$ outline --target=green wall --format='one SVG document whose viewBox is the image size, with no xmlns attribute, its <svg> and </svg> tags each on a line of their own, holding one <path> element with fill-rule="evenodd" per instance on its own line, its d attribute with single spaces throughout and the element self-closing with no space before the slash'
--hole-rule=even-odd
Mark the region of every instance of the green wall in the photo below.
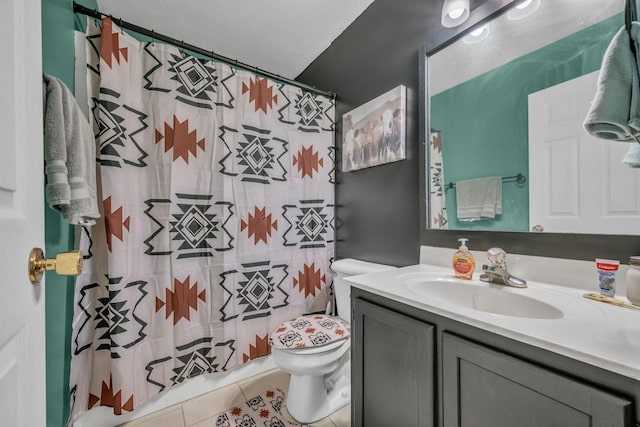
<svg viewBox="0 0 640 427">
<path fill-rule="evenodd" d="M 431 128 L 442 131 L 442 149 L 444 161 L 444 183 L 489 176 L 511 176 L 522 173 L 528 176 L 528 100 L 529 94 L 592 72 L 600 68 L 603 55 L 610 41 L 623 23 L 623 18 L 620 14 L 592 26 L 434 96 L 431 99 Z M 446 204 L 450 229 L 470 229 L 504 231 L 529 231 L 529 203 L 528 184 L 504 183 L 503 188 L 503 214 L 495 219 L 470 222 L 459 222 L 456 216 L 456 190 L 447 190 L 446 195 Z"/>
<path fill-rule="evenodd" d="M 75 279 L 46 272 L 46 367 L 47 427 L 66 426 L 70 411 L 69 384 L 71 338 L 73 311 L 73 295 Z M 85 30 L 86 16 L 75 15 L 72 10 L 73 0 L 42 0 L 42 27 L 43 71 L 62 80 L 70 89 L 74 90 L 75 76 L 75 55 L 74 32 L 77 29 Z M 62 252 L 74 249 L 74 228 L 66 223 L 59 213 L 47 207 L 45 202 L 45 253 L 50 257 Z M 97 0 L 76 0 L 76 2 L 92 9 L 98 9 Z M 150 41 L 150 38 L 134 33 L 129 33 L 140 41 Z M 204 59 L 204 55 L 194 55 Z"/>
<path fill-rule="evenodd" d="M 47 426 L 52 427 L 66 426 L 69 410 L 69 377 L 71 330 L 71 322 L 73 314 L 73 294 L 75 279 L 48 273 L 46 277 L 45 307 L 46 313 L 46 372 Z M 42 0 L 42 47 L 43 71 L 62 80 L 73 90 L 74 86 L 74 31 L 77 24 L 83 22 L 85 18 L 72 14 L 72 0 Z M 58 253 L 74 249 L 73 228 L 67 224 L 59 213 L 45 207 L 45 253 L 50 257 Z M 88 7 L 97 8 L 96 0 L 77 1 Z"/>
</svg>

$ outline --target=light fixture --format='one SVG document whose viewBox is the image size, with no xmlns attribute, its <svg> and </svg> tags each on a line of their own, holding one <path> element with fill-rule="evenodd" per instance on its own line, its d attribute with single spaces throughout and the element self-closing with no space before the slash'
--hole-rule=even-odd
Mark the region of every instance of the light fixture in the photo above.
<svg viewBox="0 0 640 427">
<path fill-rule="evenodd" d="M 540 6 L 541 0 L 521 0 L 510 10 L 508 11 L 507 15 L 508 19 L 513 20 L 517 20 L 525 18 L 535 12 Z"/>
<path fill-rule="evenodd" d="M 488 23 L 485 25 L 480 27 L 473 30 L 463 37 L 463 42 L 469 44 L 477 43 L 487 38 L 490 32 Z"/>
<path fill-rule="evenodd" d="M 525 0 L 519 3 L 519 4 L 515 6 L 516 8 L 521 10 L 527 8 L 532 2 L 532 0 Z"/>
<path fill-rule="evenodd" d="M 441 22 L 443 26 L 449 28 L 458 26 L 465 22 L 469 17 L 470 11 L 469 0 L 445 0 L 442 11 Z"/>
</svg>

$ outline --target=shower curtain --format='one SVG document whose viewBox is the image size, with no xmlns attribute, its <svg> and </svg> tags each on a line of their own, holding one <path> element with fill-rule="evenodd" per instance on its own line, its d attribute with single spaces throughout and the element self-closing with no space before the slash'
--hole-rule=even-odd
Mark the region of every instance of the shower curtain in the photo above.
<svg viewBox="0 0 640 427">
<path fill-rule="evenodd" d="M 430 135 L 429 152 L 429 161 L 430 193 L 429 197 L 430 209 L 430 220 L 428 226 L 433 229 L 448 229 L 448 221 L 446 207 L 444 180 L 442 148 L 442 136 L 440 131 L 432 131 Z"/>
<path fill-rule="evenodd" d="M 296 316 L 325 309 L 332 277 L 329 268 L 334 250 L 334 101 L 221 63 L 196 58 L 175 47 L 154 42 L 140 43 L 105 17 L 101 26 L 90 20 L 87 31 L 88 102 L 96 136 L 102 219 L 92 228 L 83 230 L 81 241 L 86 266 L 76 282 L 72 341 L 71 389 L 72 419 L 95 406 L 109 406 L 115 414 L 131 411 L 152 396 L 197 375 L 222 371 L 270 353 L 268 334 L 277 325 Z"/>
</svg>

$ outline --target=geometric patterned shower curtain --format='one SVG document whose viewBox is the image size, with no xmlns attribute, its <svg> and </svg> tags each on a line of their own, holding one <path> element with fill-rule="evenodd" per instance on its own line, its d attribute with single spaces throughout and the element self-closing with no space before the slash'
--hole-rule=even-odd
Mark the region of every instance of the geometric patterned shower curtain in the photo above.
<svg viewBox="0 0 640 427">
<path fill-rule="evenodd" d="M 102 219 L 82 233 L 81 244 L 86 266 L 76 283 L 72 343 L 71 389 L 72 419 L 96 406 L 111 406 L 115 414 L 133 410 L 152 396 L 197 375 L 225 371 L 257 357 L 269 354 L 268 333 L 280 323 L 302 314 L 325 310 L 332 278 L 329 268 L 334 252 L 334 101 L 221 63 L 196 58 L 171 45 L 138 42 L 105 17 L 101 26 L 91 21 L 87 30 L 89 101 L 96 137 Z"/>
<path fill-rule="evenodd" d="M 430 181 L 429 188 L 429 210 L 431 215 L 427 225 L 431 229 L 448 229 L 448 220 L 446 206 L 443 165 L 441 131 L 433 131 L 430 133 L 429 154 L 429 165 L 428 172 Z"/>
</svg>

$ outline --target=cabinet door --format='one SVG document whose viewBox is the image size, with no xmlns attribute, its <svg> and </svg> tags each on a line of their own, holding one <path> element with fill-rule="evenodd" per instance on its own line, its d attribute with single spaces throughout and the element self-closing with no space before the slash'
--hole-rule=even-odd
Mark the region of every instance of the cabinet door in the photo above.
<svg viewBox="0 0 640 427">
<path fill-rule="evenodd" d="M 443 333 L 443 393 L 444 427 L 541 427 L 605 427 L 632 426 L 632 402 L 515 358 L 448 334 Z"/>
<path fill-rule="evenodd" d="M 359 299 L 355 299 L 352 338 L 352 383 L 353 401 L 352 410 L 354 426 L 379 427 L 399 426 L 406 427 L 430 427 L 434 425 L 434 400 L 435 396 L 434 379 L 434 326 Z"/>
</svg>

